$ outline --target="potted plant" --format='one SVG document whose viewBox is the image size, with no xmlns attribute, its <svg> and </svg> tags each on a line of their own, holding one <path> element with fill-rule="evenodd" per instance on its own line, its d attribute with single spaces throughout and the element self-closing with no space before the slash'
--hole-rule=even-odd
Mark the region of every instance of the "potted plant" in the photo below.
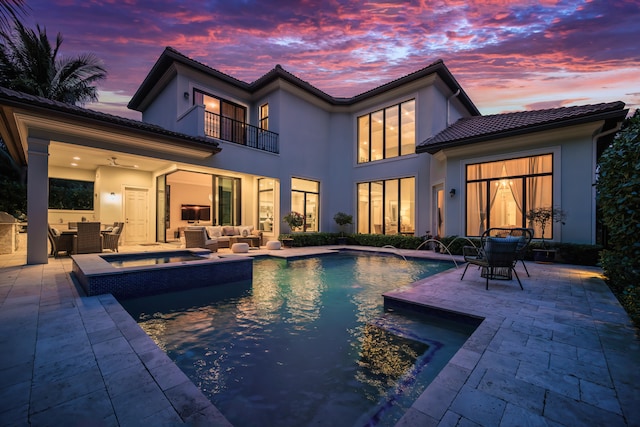
<svg viewBox="0 0 640 427">
<path fill-rule="evenodd" d="M 284 216 L 283 220 L 289 227 L 292 232 L 297 230 L 301 228 L 304 224 L 304 216 L 298 212 L 292 211 Z M 285 247 L 291 247 L 293 243 L 293 237 L 282 238 L 282 242 Z"/>
<path fill-rule="evenodd" d="M 547 207 L 540 207 L 529 210 L 526 216 L 530 223 L 539 225 L 540 227 L 542 238 L 542 249 L 534 249 L 534 260 L 540 262 L 552 262 L 555 258 L 555 250 L 547 248 L 544 236 L 546 228 L 552 221 L 564 224 L 564 220 L 566 217 L 566 213 L 559 208 Z"/>
<path fill-rule="evenodd" d="M 340 228 L 341 232 L 341 236 L 338 239 L 338 244 L 343 245 L 347 244 L 347 239 L 344 235 L 344 226 L 352 224 L 353 216 L 342 212 L 337 212 L 333 218 L 334 220 Z"/>
</svg>

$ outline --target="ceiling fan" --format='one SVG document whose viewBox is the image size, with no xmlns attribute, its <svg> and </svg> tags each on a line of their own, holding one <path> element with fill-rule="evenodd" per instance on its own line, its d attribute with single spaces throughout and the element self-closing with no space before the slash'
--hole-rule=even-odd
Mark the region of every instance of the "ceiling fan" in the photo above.
<svg viewBox="0 0 640 427">
<path fill-rule="evenodd" d="M 116 157 L 112 157 L 106 160 L 108 160 L 109 161 L 109 165 L 113 167 L 132 168 L 138 168 L 138 165 L 132 165 L 122 164 L 118 162 Z"/>
</svg>

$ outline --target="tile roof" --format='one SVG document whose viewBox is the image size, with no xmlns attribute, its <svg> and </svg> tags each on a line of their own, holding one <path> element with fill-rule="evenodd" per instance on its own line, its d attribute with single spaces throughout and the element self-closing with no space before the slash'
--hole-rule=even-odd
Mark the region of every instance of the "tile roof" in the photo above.
<svg viewBox="0 0 640 427">
<path fill-rule="evenodd" d="M 416 152 L 425 152 L 433 154 L 443 149 L 458 146 L 528 133 L 599 120 L 613 118 L 621 120 L 626 116 L 625 104 L 621 100 L 617 102 L 539 110 L 462 118 L 439 133 L 417 145 Z"/>
<path fill-rule="evenodd" d="M 214 152 L 220 151 L 219 144 L 215 141 L 205 137 L 193 136 L 168 130 L 160 126 L 135 120 L 96 111 L 74 105 L 16 91 L 0 86 L 0 102 L 14 106 L 27 106 L 38 109 L 45 109 L 48 114 L 54 111 L 63 114 L 70 114 L 80 119 L 89 120 L 96 120 L 105 124 L 116 126 L 120 126 L 132 132 L 139 132 L 150 133 L 158 137 L 164 137 L 202 146 L 208 146 Z"/>
<path fill-rule="evenodd" d="M 413 81 L 435 73 L 442 79 L 452 92 L 461 91 L 458 98 L 468 110 L 470 114 L 479 115 L 479 111 L 459 84 L 441 59 L 436 61 L 421 69 L 350 98 L 334 97 L 326 93 L 286 70 L 279 64 L 252 83 L 246 83 L 190 58 L 171 47 L 166 47 L 128 104 L 128 108 L 139 111 L 145 105 L 145 98 L 149 95 L 165 73 L 175 61 L 226 82 L 250 93 L 256 92 L 278 78 L 285 80 L 332 105 L 349 105 L 390 90 Z"/>
</svg>

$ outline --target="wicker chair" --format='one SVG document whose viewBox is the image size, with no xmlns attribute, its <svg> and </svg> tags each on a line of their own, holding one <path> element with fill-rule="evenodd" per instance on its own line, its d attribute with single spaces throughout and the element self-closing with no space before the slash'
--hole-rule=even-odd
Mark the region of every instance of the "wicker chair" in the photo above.
<svg viewBox="0 0 640 427">
<path fill-rule="evenodd" d="M 79 222 L 77 234 L 73 240 L 73 254 L 99 253 L 102 252 L 102 236 L 100 232 L 100 222 Z"/>
<path fill-rule="evenodd" d="M 200 229 L 190 230 L 188 229 L 184 230 L 185 244 L 185 248 L 203 248 L 208 249 L 212 252 L 217 252 L 218 248 L 218 241 L 209 239 L 204 228 Z"/>
<path fill-rule="evenodd" d="M 492 237 L 485 233 L 481 239 L 481 247 L 479 248 L 468 246 L 463 247 L 463 255 L 467 264 L 461 278 L 463 279 L 470 264 L 475 265 L 481 268 L 481 277 L 486 278 L 486 289 L 488 290 L 489 279 L 496 280 L 511 280 L 513 272 L 522 290 L 522 284 L 515 269 L 515 266 L 518 260 L 517 255 L 518 239 L 506 237 Z"/>
<path fill-rule="evenodd" d="M 114 252 L 118 252 L 119 243 L 119 239 L 124 227 L 124 222 L 115 222 L 112 231 L 108 233 L 103 233 L 103 249 L 108 249 Z"/>
<path fill-rule="evenodd" d="M 51 250 L 50 254 L 57 258 L 59 252 L 64 252 L 68 255 L 70 254 L 73 248 L 73 243 L 72 236 L 68 235 L 63 235 L 56 229 L 48 225 L 48 236 L 51 246 Z"/>
</svg>

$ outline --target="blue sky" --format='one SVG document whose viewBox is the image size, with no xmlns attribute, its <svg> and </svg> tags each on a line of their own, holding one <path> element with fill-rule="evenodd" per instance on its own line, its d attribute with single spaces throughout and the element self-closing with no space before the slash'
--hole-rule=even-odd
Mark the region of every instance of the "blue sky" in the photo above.
<svg viewBox="0 0 640 427">
<path fill-rule="evenodd" d="M 85 107 L 137 119 L 140 113 L 129 111 L 125 106 L 165 47 L 170 46 L 196 60 L 246 82 L 254 81 L 277 64 L 332 96 L 348 97 L 361 93 L 422 68 L 439 59 L 443 60 L 483 114 L 599 103 L 622 100 L 633 110 L 640 105 L 640 4 L 638 0 L 480 1 L 363 1 L 341 0 L 272 1 L 246 0 L 232 1 L 178 0 L 27 0 L 30 11 L 23 21 L 28 25 L 45 27 L 51 41 L 59 31 L 63 37 L 62 56 L 91 52 L 101 58 L 108 72 L 108 79 L 100 84 L 100 101 Z"/>
</svg>

